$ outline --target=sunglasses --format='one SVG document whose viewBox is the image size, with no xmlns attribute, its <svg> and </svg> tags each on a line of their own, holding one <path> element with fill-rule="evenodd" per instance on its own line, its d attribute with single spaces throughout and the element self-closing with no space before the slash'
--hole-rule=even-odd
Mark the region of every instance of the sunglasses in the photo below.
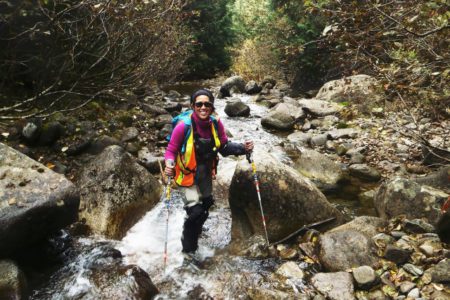
<svg viewBox="0 0 450 300">
<path fill-rule="evenodd" d="M 204 105 L 207 108 L 211 108 L 213 107 L 213 103 L 209 102 L 198 102 L 194 103 L 195 107 L 200 108 Z"/>
</svg>

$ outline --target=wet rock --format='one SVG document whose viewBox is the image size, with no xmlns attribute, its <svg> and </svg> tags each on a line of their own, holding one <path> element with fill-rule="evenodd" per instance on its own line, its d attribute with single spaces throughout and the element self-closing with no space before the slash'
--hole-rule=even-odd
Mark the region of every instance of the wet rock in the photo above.
<svg viewBox="0 0 450 300">
<path fill-rule="evenodd" d="M 334 300 L 338 300 L 355 299 L 353 294 L 354 290 L 353 282 L 352 277 L 349 273 L 345 272 L 338 272 L 336 273 L 317 273 L 312 277 L 311 281 L 314 287 L 328 299 Z"/>
<path fill-rule="evenodd" d="M 429 278 L 431 282 L 440 283 L 446 283 L 450 282 L 450 258 L 449 260 L 448 258 L 441 261 L 437 264 L 426 270 L 424 276 L 425 278 L 425 275 Z"/>
<path fill-rule="evenodd" d="M 22 272 L 14 262 L 10 260 L 0 260 L 0 299 L 27 299 L 27 285 L 25 276 Z"/>
<path fill-rule="evenodd" d="M 265 258 L 269 257 L 271 249 L 267 249 L 267 244 L 265 238 L 261 235 L 256 234 L 242 241 L 240 240 L 236 243 L 232 244 L 231 251 L 236 254 L 241 256 L 245 256 L 253 258 Z M 235 240 L 231 242 L 236 242 Z"/>
<path fill-rule="evenodd" d="M 393 245 L 388 244 L 385 250 L 384 257 L 388 260 L 392 261 L 398 264 L 403 264 L 409 260 L 411 253 L 411 251 L 403 249 L 394 245 Z"/>
<path fill-rule="evenodd" d="M 369 266 L 361 266 L 353 269 L 353 276 L 359 288 L 364 289 L 368 289 L 374 285 L 377 281 L 377 276 L 373 268 Z"/>
<path fill-rule="evenodd" d="M 303 99 L 298 101 L 298 103 L 306 113 L 314 116 L 321 117 L 338 114 L 342 109 L 343 107 L 334 103 L 329 102 L 321 100 L 311 99 Z"/>
<path fill-rule="evenodd" d="M 241 101 L 236 101 L 232 102 L 228 102 L 226 105 L 224 110 L 227 115 L 231 117 L 246 117 L 250 115 L 250 107 Z"/>
<path fill-rule="evenodd" d="M 258 93 L 262 90 L 262 87 L 258 85 L 255 81 L 251 80 L 245 86 L 245 92 L 250 95 Z"/>
<path fill-rule="evenodd" d="M 267 153 L 255 150 L 254 159 L 258 166 L 258 176 L 261 183 L 260 188 L 263 209 L 267 214 L 267 228 L 270 242 L 280 240 L 305 225 L 332 217 L 337 217 L 337 223 L 341 222 L 342 216 L 337 209 L 333 208 L 322 193 L 307 179 L 291 168 L 282 164 L 274 157 Z M 249 164 L 245 161 L 241 161 L 237 166 L 235 173 L 231 182 L 229 200 L 232 216 L 232 239 L 246 238 L 255 233 L 264 235 L 260 217 L 260 210 L 254 185 Z"/>
<path fill-rule="evenodd" d="M 244 80 L 241 76 L 234 76 L 227 78 L 222 84 L 219 91 L 219 94 L 218 98 L 230 97 L 231 95 L 231 90 L 232 88 L 236 88 L 239 92 L 244 93 L 245 91 L 245 86 L 246 84 Z"/>
<path fill-rule="evenodd" d="M 300 268 L 295 262 L 291 261 L 283 264 L 277 269 L 275 273 L 282 276 L 289 278 L 298 279 L 303 279 L 304 275 L 303 271 Z"/>
<path fill-rule="evenodd" d="M 406 235 L 406 233 L 402 231 L 397 231 L 395 230 L 391 232 L 391 234 L 394 238 L 399 239 Z"/>
<path fill-rule="evenodd" d="M 287 114 L 291 116 L 296 122 L 304 118 L 305 116 L 303 110 L 296 105 L 287 103 L 280 103 L 275 106 L 275 107 L 271 109 L 271 111 L 275 111 Z"/>
<path fill-rule="evenodd" d="M 408 219 L 425 218 L 433 225 L 437 223 L 441 214 L 439 205 L 442 201 L 442 195 L 430 190 L 427 186 L 422 186 L 408 179 L 396 178 L 393 180 L 385 183 L 381 185 L 375 198 L 374 203 L 377 212 L 380 217 L 387 219 L 404 214 Z"/>
<path fill-rule="evenodd" d="M 425 221 L 420 219 L 415 219 L 413 220 L 406 220 L 404 226 L 406 232 L 411 233 L 430 233 L 435 231 L 435 227 Z"/>
<path fill-rule="evenodd" d="M 123 130 L 121 137 L 121 142 L 126 142 L 131 141 L 137 138 L 139 134 L 139 132 L 137 128 L 133 127 L 128 127 Z"/>
<path fill-rule="evenodd" d="M 306 177 L 313 181 L 321 191 L 326 191 L 337 190 L 339 187 L 339 182 L 345 177 L 339 165 L 324 155 L 314 150 L 303 148 L 300 151 L 300 157 L 295 161 L 294 168 Z"/>
<path fill-rule="evenodd" d="M 316 99 L 322 99 L 328 101 L 336 102 L 355 101 L 367 101 L 367 99 L 375 98 L 379 98 L 380 96 L 376 94 L 376 87 L 378 84 L 377 80 L 370 76 L 361 74 L 359 75 L 350 76 L 342 79 L 330 81 L 323 85 L 316 96 Z"/>
<path fill-rule="evenodd" d="M 271 76 L 265 76 L 262 81 L 261 84 L 261 85 L 265 87 L 267 86 L 271 86 L 267 88 L 269 89 L 272 89 L 277 83 L 277 81 Z M 267 85 L 268 84 L 270 85 Z"/>
<path fill-rule="evenodd" d="M 1 143 L 0 145 L 0 257 L 10 254 L 18 250 L 22 250 L 31 245 L 46 238 L 49 234 L 63 228 L 76 220 L 79 203 L 79 196 L 74 185 L 63 176 L 54 172 L 36 161 Z"/>
<path fill-rule="evenodd" d="M 365 164 L 354 164 L 349 167 L 349 171 L 351 175 L 362 180 L 372 182 L 377 181 L 381 179 L 381 174 L 375 169 Z"/>
<path fill-rule="evenodd" d="M 291 115 L 283 112 L 275 111 L 270 111 L 266 116 L 261 119 L 261 123 L 264 127 L 271 128 L 284 131 L 288 131 L 293 129 L 294 128 L 295 120 Z"/>
<path fill-rule="evenodd" d="M 248 296 L 252 299 L 288 299 L 293 298 L 287 293 L 282 291 L 260 287 L 250 287 L 247 291 Z M 195 298 L 198 299 L 200 298 Z"/>
<path fill-rule="evenodd" d="M 196 285 L 192 290 L 188 291 L 187 295 L 188 295 L 187 299 L 191 299 L 193 300 L 198 299 L 207 300 L 211 300 L 214 298 L 210 296 L 204 288 L 204 287 L 199 284 L 200 285 Z"/>
<path fill-rule="evenodd" d="M 127 153 L 121 148 L 117 146 L 112 146 L 105 149 L 99 156 L 83 169 L 80 179 L 77 184 L 79 186 L 81 199 L 80 208 L 80 219 L 86 219 L 86 224 L 90 226 L 93 232 L 111 238 L 120 239 L 126 232 L 136 222 L 159 201 L 161 187 L 157 180 L 141 166 Z"/>
<path fill-rule="evenodd" d="M 88 153 L 96 155 L 99 154 L 106 148 L 113 145 L 119 145 L 120 143 L 118 140 L 112 137 L 106 135 L 102 135 L 91 142 L 88 149 L 87 150 Z"/>
</svg>

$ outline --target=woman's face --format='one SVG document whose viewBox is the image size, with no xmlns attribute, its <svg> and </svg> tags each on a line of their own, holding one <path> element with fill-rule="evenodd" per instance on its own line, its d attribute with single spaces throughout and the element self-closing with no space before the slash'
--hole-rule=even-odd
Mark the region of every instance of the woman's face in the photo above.
<svg viewBox="0 0 450 300">
<path fill-rule="evenodd" d="M 199 118 L 203 120 L 208 119 L 211 114 L 212 114 L 213 109 L 213 105 L 214 104 L 209 101 L 209 97 L 205 95 L 201 95 L 196 97 L 193 107 L 195 113 Z"/>
</svg>

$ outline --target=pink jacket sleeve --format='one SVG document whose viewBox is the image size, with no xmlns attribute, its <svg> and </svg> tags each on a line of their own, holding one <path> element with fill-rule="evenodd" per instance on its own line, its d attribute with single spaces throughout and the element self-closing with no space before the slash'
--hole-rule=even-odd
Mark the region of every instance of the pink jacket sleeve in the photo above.
<svg viewBox="0 0 450 300">
<path fill-rule="evenodd" d="M 178 153 L 181 149 L 184 139 L 185 124 L 183 122 L 179 122 L 175 127 L 172 132 L 170 141 L 166 149 L 165 156 L 165 160 L 166 160 L 170 159 L 175 161 Z"/>
</svg>

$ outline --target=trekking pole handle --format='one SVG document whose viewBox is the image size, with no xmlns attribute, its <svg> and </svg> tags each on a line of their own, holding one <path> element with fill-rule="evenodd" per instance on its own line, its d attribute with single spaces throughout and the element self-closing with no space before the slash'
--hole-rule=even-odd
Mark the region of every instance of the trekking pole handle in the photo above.
<svg viewBox="0 0 450 300">
<path fill-rule="evenodd" d="M 251 164 L 253 160 L 252 159 L 252 153 L 250 152 L 251 153 L 246 153 L 246 157 L 247 161 Z"/>
</svg>

